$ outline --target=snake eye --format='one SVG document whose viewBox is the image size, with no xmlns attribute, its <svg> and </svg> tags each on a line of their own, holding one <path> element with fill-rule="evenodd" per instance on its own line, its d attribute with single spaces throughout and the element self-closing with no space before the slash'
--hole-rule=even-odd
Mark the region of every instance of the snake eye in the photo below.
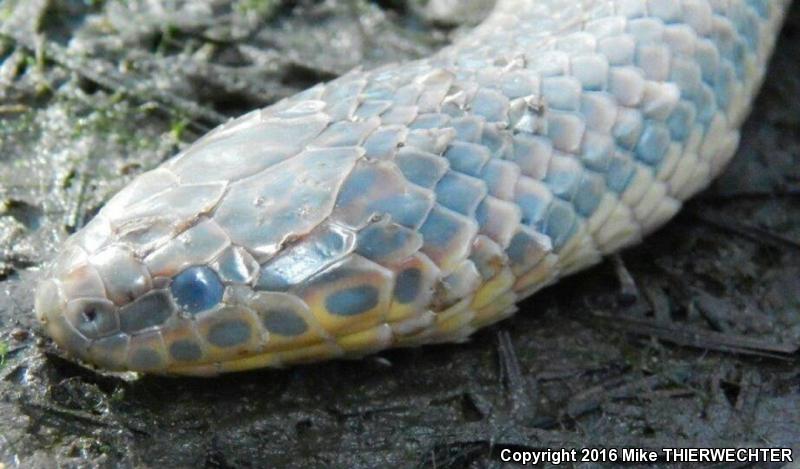
<svg viewBox="0 0 800 469">
<path fill-rule="evenodd" d="M 170 288 L 176 303 L 189 313 L 194 314 L 210 309 L 216 305 L 221 301 L 223 293 L 223 286 L 216 272 L 205 266 L 194 266 L 186 269 L 174 277 Z"/>
</svg>

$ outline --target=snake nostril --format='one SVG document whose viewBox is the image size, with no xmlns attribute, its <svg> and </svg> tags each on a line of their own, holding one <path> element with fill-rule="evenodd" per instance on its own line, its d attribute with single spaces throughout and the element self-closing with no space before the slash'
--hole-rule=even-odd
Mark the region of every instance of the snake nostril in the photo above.
<svg viewBox="0 0 800 469">
<path fill-rule="evenodd" d="M 94 322 L 97 318 L 97 311 L 95 308 L 91 307 L 84 310 L 83 315 L 84 319 L 88 322 Z"/>
<path fill-rule="evenodd" d="M 97 298 L 85 298 L 68 301 L 63 313 L 67 322 L 71 324 L 74 329 L 85 337 L 92 339 L 97 339 L 117 332 L 119 327 L 116 310 L 116 307 L 110 301 Z"/>
</svg>

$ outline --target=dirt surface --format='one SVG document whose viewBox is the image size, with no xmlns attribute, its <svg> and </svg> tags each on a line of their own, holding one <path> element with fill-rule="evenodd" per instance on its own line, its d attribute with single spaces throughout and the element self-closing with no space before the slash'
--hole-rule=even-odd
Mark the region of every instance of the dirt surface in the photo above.
<svg viewBox="0 0 800 469">
<path fill-rule="evenodd" d="M 153 167 L 224 119 L 271 102 L 352 68 L 427 55 L 484 15 L 486 2 L 465 2 L 450 12 L 447 0 L 430 4 L 402 0 L 298 2 L 261 0 L 168 1 L 8 0 L 0 5 L 0 467 L 308 467 L 498 467 L 498 445 L 512 445 L 522 449 L 573 447 L 791 447 L 800 458 L 800 99 L 800 8 L 795 8 L 783 33 L 764 88 L 745 127 L 740 151 L 726 174 L 661 231 L 615 260 L 566 280 L 521 304 L 518 315 L 478 334 L 467 344 L 387 352 L 362 361 L 340 361 L 277 371 L 259 371 L 203 380 L 101 374 L 67 360 L 39 331 L 32 310 L 32 290 L 40 269 L 67 235 L 86 222 L 109 197 L 139 173 Z"/>
</svg>

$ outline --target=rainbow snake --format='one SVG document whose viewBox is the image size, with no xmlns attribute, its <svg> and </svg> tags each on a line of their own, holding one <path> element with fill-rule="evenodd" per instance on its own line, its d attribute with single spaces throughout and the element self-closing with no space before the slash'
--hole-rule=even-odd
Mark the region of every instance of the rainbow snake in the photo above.
<svg viewBox="0 0 800 469">
<path fill-rule="evenodd" d="M 74 357 L 107 369 L 171 374 L 202 375 L 362 355 L 388 348 L 463 341 L 478 329 L 514 314 L 517 302 L 564 276 L 599 262 L 603 256 L 635 243 L 671 218 L 685 200 L 708 185 L 736 152 L 741 125 L 758 90 L 789 0 L 502 0 L 478 28 L 429 58 L 350 73 L 221 125 L 157 168 L 142 174 L 112 198 L 87 225 L 68 239 L 37 289 L 35 309 L 48 334 Z"/>
</svg>

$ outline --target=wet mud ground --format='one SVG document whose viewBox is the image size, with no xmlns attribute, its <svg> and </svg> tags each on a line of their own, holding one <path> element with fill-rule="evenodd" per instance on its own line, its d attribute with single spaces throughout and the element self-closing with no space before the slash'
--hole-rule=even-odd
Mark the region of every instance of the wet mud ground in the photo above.
<svg viewBox="0 0 800 469">
<path fill-rule="evenodd" d="M 428 55 L 482 17 L 487 2 L 465 2 L 451 12 L 447 2 L 381 1 L 196 1 L 8 0 L 0 3 L 0 468 L 16 467 L 374 467 L 499 467 L 497 445 L 512 445 L 522 449 L 572 447 L 792 447 L 800 459 L 800 73 L 800 4 L 793 9 L 733 164 L 717 183 L 686 206 L 678 217 L 638 247 L 544 291 L 521 304 L 517 316 L 476 334 L 469 343 L 386 352 L 360 361 L 341 361 L 274 371 L 256 371 L 203 380 L 100 374 L 65 359 L 51 342 L 41 336 L 32 311 L 32 290 L 41 265 L 57 251 L 59 242 L 89 219 L 107 199 L 140 172 L 153 167 L 218 123 L 358 66 Z M 781 467 L 729 463 L 712 467 Z"/>
</svg>

